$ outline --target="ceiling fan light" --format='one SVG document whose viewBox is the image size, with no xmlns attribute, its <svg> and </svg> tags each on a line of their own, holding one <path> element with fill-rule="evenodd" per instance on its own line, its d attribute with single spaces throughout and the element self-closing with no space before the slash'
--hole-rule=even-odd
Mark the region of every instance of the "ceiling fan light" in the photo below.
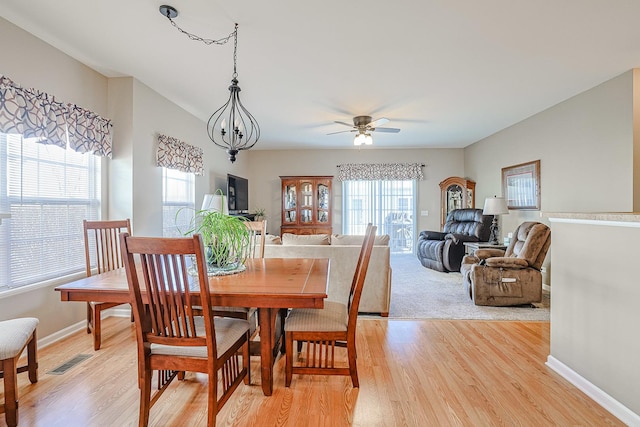
<svg viewBox="0 0 640 427">
<path fill-rule="evenodd" d="M 363 145 L 371 145 L 373 144 L 373 140 L 371 135 L 367 133 L 359 133 L 354 139 L 354 145 L 357 146 L 365 144 Z"/>
</svg>

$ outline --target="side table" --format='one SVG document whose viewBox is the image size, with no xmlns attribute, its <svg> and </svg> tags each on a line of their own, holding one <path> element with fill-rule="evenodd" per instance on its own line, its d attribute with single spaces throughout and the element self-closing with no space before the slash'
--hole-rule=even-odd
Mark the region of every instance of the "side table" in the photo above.
<svg viewBox="0 0 640 427">
<path fill-rule="evenodd" d="M 465 255 L 473 255 L 476 250 L 481 248 L 486 249 L 484 248 L 497 249 L 506 250 L 507 246 L 499 244 L 491 244 L 488 242 L 463 242 L 465 249 Z"/>
</svg>

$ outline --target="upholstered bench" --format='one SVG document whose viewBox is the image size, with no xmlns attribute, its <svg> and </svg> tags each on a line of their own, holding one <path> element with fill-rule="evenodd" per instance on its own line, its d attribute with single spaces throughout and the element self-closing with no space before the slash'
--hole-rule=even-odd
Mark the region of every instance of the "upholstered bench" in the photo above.
<svg viewBox="0 0 640 427">
<path fill-rule="evenodd" d="M 37 382 L 37 360 L 36 329 L 39 322 L 38 318 L 19 318 L 4 321 L 0 321 L 0 376 L 4 378 L 4 403 L 1 408 L 5 413 L 6 424 L 10 427 L 18 426 L 18 397 L 17 374 L 28 370 L 31 383 Z M 18 361 L 26 346 L 27 348 L 27 365 L 18 367 Z"/>
</svg>

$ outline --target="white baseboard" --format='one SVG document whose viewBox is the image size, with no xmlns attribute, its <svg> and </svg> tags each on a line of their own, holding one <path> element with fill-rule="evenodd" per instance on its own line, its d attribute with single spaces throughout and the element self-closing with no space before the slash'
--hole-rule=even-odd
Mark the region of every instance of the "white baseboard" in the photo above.
<svg viewBox="0 0 640 427">
<path fill-rule="evenodd" d="M 86 328 L 86 319 L 76 323 L 43 338 L 38 340 L 37 344 L 39 349 L 41 349 L 56 342 L 61 340 L 78 331 Z"/>
<path fill-rule="evenodd" d="M 547 359 L 546 365 L 580 390 L 613 415 L 629 426 L 634 427 L 640 427 L 640 415 L 638 415 L 593 384 L 553 356 L 549 355 Z"/>
<path fill-rule="evenodd" d="M 78 331 L 86 329 L 86 320 L 83 320 L 38 340 L 37 344 L 39 349 L 44 348 L 56 342 L 61 340 Z M 103 311 L 102 319 L 113 316 L 114 317 L 123 317 L 130 318 L 131 314 L 130 306 L 125 305 Z"/>
</svg>

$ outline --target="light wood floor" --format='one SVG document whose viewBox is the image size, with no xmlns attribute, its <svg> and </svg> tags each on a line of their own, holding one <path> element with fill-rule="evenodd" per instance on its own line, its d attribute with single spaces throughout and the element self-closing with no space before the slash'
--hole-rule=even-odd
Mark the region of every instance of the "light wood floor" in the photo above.
<svg viewBox="0 0 640 427">
<path fill-rule="evenodd" d="M 218 425 L 257 426 L 550 426 L 589 426 L 624 425 L 544 365 L 549 349 L 549 322 L 510 322 L 427 320 L 393 320 L 374 318 L 359 320 L 358 343 L 360 389 L 353 389 L 347 377 L 294 376 L 291 388 L 284 388 L 284 358 L 278 359 L 274 369 L 274 394 L 270 397 L 264 396 L 259 385 L 259 359 L 252 360 L 252 386 L 241 385 L 218 416 Z M 134 328 L 127 318 L 109 318 L 104 321 L 102 349 L 94 353 L 91 337 L 83 331 L 39 351 L 39 382 L 31 386 L 25 373 L 20 375 L 20 426 L 137 426 L 138 398 Z M 151 426 L 202 426 L 206 419 L 206 378 L 188 373 L 185 382 L 175 381 L 151 410 Z M 92 356 L 62 375 L 53 375 L 46 373 L 80 353 Z M 6 422 L 1 414 L 0 427 Z"/>
</svg>

